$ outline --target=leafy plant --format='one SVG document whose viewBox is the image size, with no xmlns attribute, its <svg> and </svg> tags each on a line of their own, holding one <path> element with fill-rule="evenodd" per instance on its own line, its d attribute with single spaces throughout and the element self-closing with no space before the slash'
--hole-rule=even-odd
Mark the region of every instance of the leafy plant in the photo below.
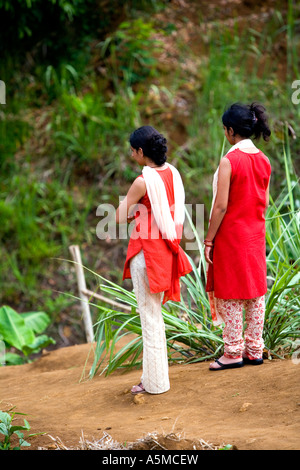
<svg viewBox="0 0 300 470">
<path fill-rule="evenodd" d="M 138 18 L 131 21 L 126 21 L 122 23 L 114 34 L 106 38 L 106 40 L 99 43 L 102 57 L 105 58 L 104 64 L 108 66 L 108 73 L 112 75 L 110 78 L 115 79 L 116 77 L 123 78 L 127 84 L 135 83 L 151 75 L 155 74 L 155 66 L 158 62 L 154 55 L 162 51 L 162 46 L 160 42 L 152 36 L 155 30 L 152 22 L 145 22 L 142 18 Z"/>
<path fill-rule="evenodd" d="M 31 428 L 26 418 L 23 425 L 13 425 L 13 421 L 16 415 L 23 415 L 23 413 L 12 412 L 12 409 L 7 411 L 9 412 L 0 411 L 0 434 L 4 435 L 4 439 L 0 443 L 0 450 L 21 450 L 21 447 L 28 447 L 32 445 L 25 439 L 28 439 L 39 434 L 43 434 L 44 433 L 27 434 L 25 437 L 23 431 L 29 431 Z M 17 439 L 19 445 L 14 445 L 13 443 L 15 436 Z"/>
<path fill-rule="evenodd" d="M 45 72 L 45 83 L 49 98 L 49 102 L 53 98 L 59 96 L 59 94 L 65 92 L 65 93 L 76 94 L 76 90 L 78 83 L 78 73 L 71 64 L 62 64 L 59 68 L 59 70 L 55 70 L 55 69 L 52 65 L 48 65 Z"/>
<path fill-rule="evenodd" d="M 299 204 L 300 200 L 299 181 L 296 177 L 292 164 L 288 135 L 286 129 L 284 144 L 284 156 L 286 179 L 285 189 L 279 197 L 277 205 L 271 200 L 271 204 L 267 214 L 266 223 L 267 257 L 268 279 L 271 285 L 267 296 L 264 334 L 266 346 L 269 350 L 274 352 L 279 346 L 292 347 L 293 340 L 300 337 L 300 216 Z"/>
<path fill-rule="evenodd" d="M 12 347 L 20 351 L 23 355 L 7 352 L 5 355 L 5 359 L 6 363 L 11 365 L 24 363 L 29 361 L 29 356 L 36 353 L 51 344 L 55 344 L 54 340 L 46 335 L 41 333 L 45 330 L 50 323 L 50 319 L 46 313 L 42 312 L 29 312 L 20 314 L 8 306 L 2 306 L 0 309 L 0 337 L 8 347 Z"/>
</svg>

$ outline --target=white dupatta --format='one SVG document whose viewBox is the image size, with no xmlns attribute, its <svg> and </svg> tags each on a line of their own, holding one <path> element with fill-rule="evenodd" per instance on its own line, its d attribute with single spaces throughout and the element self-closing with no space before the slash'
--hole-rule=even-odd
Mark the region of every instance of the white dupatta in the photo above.
<svg viewBox="0 0 300 470">
<path fill-rule="evenodd" d="M 166 163 L 167 166 L 171 169 L 173 176 L 174 197 L 175 201 L 174 221 L 171 214 L 167 196 L 165 186 L 157 170 L 148 166 L 144 167 L 142 172 L 146 186 L 148 196 L 151 204 L 151 208 L 157 225 L 163 237 L 171 241 L 178 239 L 176 227 L 183 225 L 185 214 L 184 206 L 185 200 L 185 193 L 181 177 L 177 169 L 173 165 Z"/>
</svg>

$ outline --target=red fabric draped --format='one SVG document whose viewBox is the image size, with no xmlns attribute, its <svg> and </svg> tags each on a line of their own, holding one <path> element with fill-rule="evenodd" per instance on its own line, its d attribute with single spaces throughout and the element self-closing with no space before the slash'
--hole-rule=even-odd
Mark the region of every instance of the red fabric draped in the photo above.
<svg viewBox="0 0 300 470">
<path fill-rule="evenodd" d="M 163 304 L 169 300 L 180 301 L 180 287 L 179 278 L 192 271 L 192 267 L 186 255 L 179 244 L 181 239 L 182 227 L 176 227 L 178 239 L 173 241 L 165 239 L 158 230 L 152 213 L 150 201 L 147 194 L 139 201 L 139 207 L 135 217 L 135 226 L 130 237 L 123 275 L 123 280 L 127 278 L 131 278 L 130 269 L 130 260 L 142 249 L 144 253 L 150 290 L 151 293 L 164 292 Z M 173 177 L 171 169 L 167 168 L 158 172 L 164 182 L 170 208 L 174 207 L 174 200 Z M 172 217 L 174 218 L 174 211 L 171 210 Z"/>
</svg>

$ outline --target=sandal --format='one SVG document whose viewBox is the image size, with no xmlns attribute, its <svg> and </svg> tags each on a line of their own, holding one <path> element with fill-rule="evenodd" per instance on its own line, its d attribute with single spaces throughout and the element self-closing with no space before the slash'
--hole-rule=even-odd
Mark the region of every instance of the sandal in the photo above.
<svg viewBox="0 0 300 470">
<path fill-rule="evenodd" d="M 142 383 L 137 384 L 139 385 L 134 385 L 131 390 L 131 393 L 134 395 L 144 393 L 146 393 L 146 391 L 143 386 Z"/>
<path fill-rule="evenodd" d="M 220 367 L 218 368 L 209 368 L 209 370 L 213 371 L 217 371 L 227 369 L 239 368 L 244 366 L 244 363 L 242 359 L 242 361 L 226 364 L 221 363 L 217 358 L 215 361 Z"/>
<path fill-rule="evenodd" d="M 264 363 L 263 358 L 253 359 L 251 359 L 247 357 L 243 357 L 243 360 L 245 364 L 252 365 L 260 365 Z"/>
</svg>

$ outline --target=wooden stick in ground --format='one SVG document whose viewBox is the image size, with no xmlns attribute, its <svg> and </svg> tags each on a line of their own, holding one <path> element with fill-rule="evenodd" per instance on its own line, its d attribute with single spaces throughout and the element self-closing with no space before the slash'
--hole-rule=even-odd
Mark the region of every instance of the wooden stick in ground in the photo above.
<svg viewBox="0 0 300 470">
<path fill-rule="evenodd" d="M 85 331 L 87 342 L 94 342 L 94 337 L 93 328 L 90 310 L 88 301 L 88 297 L 84 293 L 86 290 L 86 285 L 83 267 L 82 264 L 80 250 L 78 245 L 71 245 L 69 249 L 75 263 L 76 274 L 79 294 L 81 301 L 81 306 Z"/>
</svg>

